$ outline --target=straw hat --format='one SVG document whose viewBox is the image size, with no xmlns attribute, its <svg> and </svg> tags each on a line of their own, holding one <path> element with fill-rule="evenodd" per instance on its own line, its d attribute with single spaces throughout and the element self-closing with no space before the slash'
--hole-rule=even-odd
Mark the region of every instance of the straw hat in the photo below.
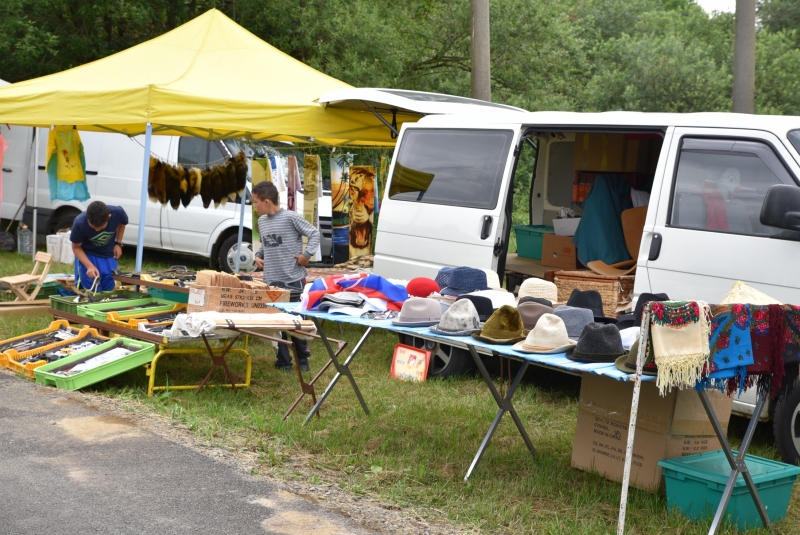
<svg viewBox="0 0 800 535">
<path fill-rule="evenodd" d="M 528 353 L 549 354 L 565 352 L 576 345 L 575 341 L 568 339 L 566 327 L 563 321 L 555 315 L 546 313 L 541 316 L 534 327 L 528 334 L 525 340 L 514 345 L 512 348 L 517 351 Z"/>
<path fill-rule="evenodd" d="M 533 277 L 523 280 L 518 293 L 518 298 L 522 298 L 528 296 L 541 298 L 556 302 L 558 299 L 558 293 L 556 285 L 554 283 L 537 278 Z"/>
<path fill-rule="evenodd" d="M 732 288 L 720 304 L 732 304 L 737 303 L 758 305 L 781 304 L 779 301 L 753 288 L 741 281 L 736 281 Z"/>
<path fill-rule="evenodd" d="M 491 290 L 503 290 L 498 274 L 493 270 L 480 268 L 486 273 L 487 285 Z"/>
</svg>

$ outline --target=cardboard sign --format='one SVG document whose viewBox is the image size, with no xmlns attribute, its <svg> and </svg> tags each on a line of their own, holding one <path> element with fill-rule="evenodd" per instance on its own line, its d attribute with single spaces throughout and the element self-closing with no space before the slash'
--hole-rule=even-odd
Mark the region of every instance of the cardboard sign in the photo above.
<svg viewBox="0 0 800 535">
<path fill-rule="evenodd" d="M 289 302 L 290 290 L 275 288 L 255 289 L 239 288 L 207 287 L 196 286 L 190 288 L 187 313 L 207 311 L 242 313 L 273 312 L 274 308 L 270 305 L 275 302 Z"/>
<path fill-rule="evenodd" d="M 426 380 L 431 355 L 430 351 L 425 350 L 402 344 L 397 344 L 394 351 L 390 373 L 390 377 L 408 381 L 421 382 Z"/>
</svg>

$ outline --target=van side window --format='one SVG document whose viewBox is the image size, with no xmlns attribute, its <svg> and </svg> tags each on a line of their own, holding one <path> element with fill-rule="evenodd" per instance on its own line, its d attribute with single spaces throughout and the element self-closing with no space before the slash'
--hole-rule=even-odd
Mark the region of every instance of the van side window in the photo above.
<svg viewBox="0 0 800 535">
<path fill-rule="evenodd" d="M 207 156 L 208 148 L 208 141 L 199 138 L 189 137 L 179 137 L 178 160 L 179 164 L 184 165 L 198 166 L 205 169 L 205 163 L 209 161 Z"/>
<path fill-rule="evenodd" d="M 483 209 L 494 209 L 497 203 L 505 167 L 515 132 L 508 130 L 419 130 L 409 129 L 405 134 L 397 155 L 395 166 L 388 187 L 389 199 Z"/>
<path fill-rule="evenodd" d="M 670 226 L 748 235 L 767 236 L 780 231 L 760 224 L 759 217 L 766 191 L 774 184 L 794 184 L 790 174 L 772 149 L 765 143 L 750 140 L 685 138 L 682 142 L 673 193 L 670 218 Z"/>
</svg>

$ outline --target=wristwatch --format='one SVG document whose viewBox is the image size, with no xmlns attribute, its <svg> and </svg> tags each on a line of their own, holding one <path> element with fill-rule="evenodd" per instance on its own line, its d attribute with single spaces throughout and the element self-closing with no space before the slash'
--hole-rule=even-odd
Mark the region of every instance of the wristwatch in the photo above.
<svg viewBox="0 0 800 535">
<path fill-rule="evenodd" d="M 121 247 L 123 246 L 123 243 L 119 241 L 115 241 L 115 245 L 117 245 Z"/>
</svg>

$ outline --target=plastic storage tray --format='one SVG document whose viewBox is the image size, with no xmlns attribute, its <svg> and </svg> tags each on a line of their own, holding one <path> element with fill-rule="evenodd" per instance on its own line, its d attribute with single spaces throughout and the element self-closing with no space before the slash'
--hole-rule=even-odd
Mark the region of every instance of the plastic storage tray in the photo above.
<svg viewBox="0 0 800 535">
<path fill-rule="evenodd" d="M 160 312 L 166 312 L 172 310 L 176 303 L 149 298 L 145 298 L 133 301 L 126 304 L 121 304 L 117 302 L 86 304 L 79 305 L 77 309 L 77 314 L 82 317 L 105 322 L 107 318 L 108 313 L 112 311 L 116 312 L 119 317 L 122 317 L 145 313 L 150 314 Z M 159 305 L 144 309 L 132 308 L 150 304 L 154 304 Z M 123 307 L 133 307 L 129 310 L 112 310 Z"/>
<path fill-rule="evenodd" d="M 126 306 L 129 301 L 138 300 L 148 297 L 144 294 L 139 292 L 128 290 L 117 290 L 109 292 L 99 292 L 95 295 L 95 299 L 102 299 L 112 297 L 128 298 L 113 302 L 118 306 Z M 51 308 L 61 311 L 73 314 L 77 314 L 77 307 L 90 304 L 85 302 L 76 303 L 74 300 L 76 296 L 54 296 L 50 296 Z"/>
<path fill-rule="evenodd" d="M 134 340 L 122 337 L 111 340 L 89 350 L 35 369 L 35 379 L 38 384 L 51 385 L 63 390 L 77 390 L 104 380 L 140 366 L 150 363 L 155 356 L 155 345 L 147 342 Z M 135 350 L 131 354 L 71 376 L 64 376 L 54 373 L 61 370 L 91 359 L 99 354 L 117 347 L 124 347 Z"/>
<path fill-rule="evenodd" d="M 21 360 L 79 342 L 89 337 L 99 338 L 108 341 L 108 337 L 102 336 L 95 328 L 84 328 L 78 331 L 77 329 L 71 328 L 72 330 L 77 331 L 77 335 L 73 338 L 52 344 L 36 349 L 19 353 L 11 349 L 7 354 L 8 359 L 7 363 L 7 367 L 15 371 L 23 374 L 31 378 L 35 378 L 34 370 L 49 363 L 45 360 L 40 360 L 32 362 L 20 363 Z"/>
<path fill-rule="evenodd" d="M 668 508 L 680 510 L 683 514 L 692 519 L 713 518 L 732 470 L 722 450 L 716 451 L 659 461 L 665 475 Z M 796 477 L 800 472 L 799 467 L 746 454 L 745 461 L 771 522 L 785 517 Z M 762 525 L 760 517 L 742 475 L 738 475 L 725 517 L 742 531 Z"/>
<path fill-rule="evenodd" d="M 62 328 L 70 328 L 78 333 L 80 329 L 71 328 L 67 320 L 58 320 L 52 322 L 47 328 L 36 331 L 4 340 L 0 341 L 0 366 L 9 367 L 8 353 L 16 350 L 10 349 L 2 350 L 3 346 L 28 338 L 35 335 L 46 334 Z"/>
<path fill-rule="evenodd" d="M 116 312 L 109 312 L 106 317 L 106 321 L 111 324 L 128 328 L 135 330 L 138 330 L 138 325 L 142 323 L 154 325 L 161 325 L 172 324 L 173 320 L 151 323 L 145 318 L 154 314 L 165 313 L 163 312 L 150 312 L 139 314 L 121 316 Z M 175 303 L 173 308 L 165 312 L 185 312 L 187 308 L 187 304 L 181 303 Z"/>
<path fill-rule="evenodd" d="M 542 252 L 543 234 L 554 234 L 554 227 L 543 225 L 536 225 L 532 226 L 526 225 L 515 225 L 513 228 L 515 232 L 517 245 L 517 252 L 518 256 L 541 260 Z"/>
<path fill-rule="evenodd" d="M 154 298 L 161 299 L 178 303 L 188 303 L 189 294 L 181 292 L 162 289 L 155 287 L 148 287 L 147 289 L 149 294 Z"/>
</svg>

